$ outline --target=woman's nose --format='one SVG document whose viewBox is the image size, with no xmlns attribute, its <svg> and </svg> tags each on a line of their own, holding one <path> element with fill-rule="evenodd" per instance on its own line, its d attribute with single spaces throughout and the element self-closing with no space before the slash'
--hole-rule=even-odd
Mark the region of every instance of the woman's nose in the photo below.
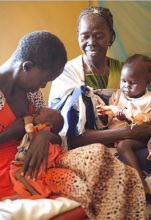
<svg viewBox="0 0 151 220">
<path fill-rule="evenodd" d="M 89 37 L 88 41 L 88 45 L 96 45 L 96 42 L 94 37 Z"/>
</svg>

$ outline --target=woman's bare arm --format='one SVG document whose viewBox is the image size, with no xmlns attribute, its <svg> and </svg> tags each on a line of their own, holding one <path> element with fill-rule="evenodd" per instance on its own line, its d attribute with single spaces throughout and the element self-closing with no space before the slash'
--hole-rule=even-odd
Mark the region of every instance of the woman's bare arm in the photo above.
<svg viewBox="0 0 151 220">
<path fill-rule="evenodd" d="M 129 126 L 127 127 L 120 128 L 116 129 L 98 130 L 86 130 L 83 135 L 81 135 L 75 138 L 68 138 L 68 144 L 78 146 L 82 146 L 94 143 L 110 144 L 116 141 L 127 139 L 131 139 L 140 140 L 146 142 L 147 142 L 151 134 L 151 122 L 147 122 L 140 125 L 135 125 L 132 130 Z"/>
<path fill-rule="evenodd" d="M 14 140 L 20 141 L 23 137 L 25 133 L 24 124 L 24 120 L 25 119 L 21 118 L 19 119 L 18 119 L 14 122 L 13 123 L 11 126 L 2 132 L 0 134 L 0 144 L 2 144 L 9 141 Z"/>
</svg>

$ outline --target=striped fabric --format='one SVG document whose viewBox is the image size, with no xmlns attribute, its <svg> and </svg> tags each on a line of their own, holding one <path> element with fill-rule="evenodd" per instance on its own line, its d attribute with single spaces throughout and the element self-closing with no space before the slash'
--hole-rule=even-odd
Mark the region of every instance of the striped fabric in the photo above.
<svg viewBox="0 0 151 220">
<path fill-rule="evenodd" d="M 85 81 L 86 85 L 90 86 L 91 87 L 95 90 L 99 89 L 100 88 L 106 88 L 108 83 L 108 76 L 96 74 L 88 74 L 86 75 L 85 76 Z"/>
</svg>

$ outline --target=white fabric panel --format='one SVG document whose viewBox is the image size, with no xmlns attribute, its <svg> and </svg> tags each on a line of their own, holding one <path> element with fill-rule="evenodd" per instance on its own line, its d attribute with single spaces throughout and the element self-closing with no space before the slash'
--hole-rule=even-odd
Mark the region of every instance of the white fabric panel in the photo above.
<svg viewBox="0 0 151 220">
<path fill-rule="evenodd" d="M 55 199 L 56 200 L 46 199 L 31 200 L 25 199 L 20 199 L 12 201 L 8 199 L 2 202 L 0 202 L 0 220 L 47 220 L 56 216 L 57 215 L 73 209 L 81 205 L 75 201 L 65 198 L 60 197 Z"/>
</svg>

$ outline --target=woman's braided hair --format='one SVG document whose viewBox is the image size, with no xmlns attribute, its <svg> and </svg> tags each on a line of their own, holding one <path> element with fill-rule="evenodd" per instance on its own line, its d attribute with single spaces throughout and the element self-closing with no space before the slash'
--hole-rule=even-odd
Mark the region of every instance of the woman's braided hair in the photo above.
<svg viewBox="0 0 151 220">
<path fill-rule="evenodd" d="M 148 62 L 148 73 L 151 78 L 151 59 L 148 57 L 144 55 L 140 54 L 135 54 L 130 57 L 125 61 L 123 66 L 128 64 L 132 64 L 139 60 L 140 61 L 142 61 L 146 63 L 147 64 Z"/>
<path fill-rule="evenodd" d="M 79 16 L 78 21 L 77 29 L 77 33 L 79 33 L 79 28 L 80 22 L 82 17 L 86 15 L 95 16 L 100 16 L 104 17 L 108 24 L 111 31 L 113 31 L 113 38 L 109 45 L 110 46 L 112 45 L 115 40 L 116 35 L 114 30 L 113 27 L 113 16 L 108 8 L 106 8 L 95 6 L 91 6 L 89 7 L 88 7 L 82 10 L 82 11 Z"/>
</svg>

